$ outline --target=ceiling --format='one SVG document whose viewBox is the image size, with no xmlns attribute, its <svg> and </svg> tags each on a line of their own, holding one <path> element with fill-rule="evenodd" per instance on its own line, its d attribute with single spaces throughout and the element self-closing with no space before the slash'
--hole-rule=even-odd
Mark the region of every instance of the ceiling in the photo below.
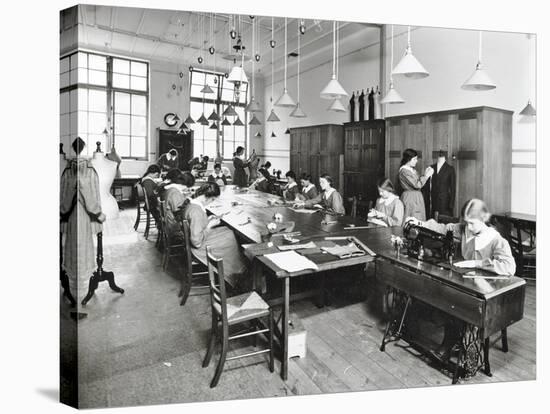
<svg viewBox="0 0 550 414">
<path fill-rule="evenodd" d="M 228 70 L 232 62 L 227 56 L 235 51 L 230 48 L 237 42 L 229 37 L 229 33 L 233 26 L 241 34 L 246 54 L 249 58 L 258 53 L 261 60 L 255 64 L 255 70 L 270 83 L 271 63 L 274 62 L 275 80 L 281 79 L 284 71 L 284 60 L 285 18 L 277 17 L 273 19 L 273 38 L 271 33 L 272 17 L 255 16 L 256 28 L 256 46 L 252 52 L 252 19 L 248 16 L 209 13 L 87 5 L 79 5 L 77 16 L 79 47 L 99 50 L 136 57 L 169 61 L 176 63 L 198 66 L 198 57 L 203 56 L 205 67 L 213 67 L 215 62 L 218 70 Z M 304 36 L 299 34 L 300 19 L 288 18 L 286 22 L 288 35 L 287 53 L 297 51 L 299 35 L 301 43 L 301 72 L 332 61 L 332 22 L 304 19 L 306 30 Z M 339 22 L 339 57 L 378 43 L 380 35 L 379 26 L 372 24 Z M 296 72 L 296 58 L 291 56 L 288 60 L 288 76 Z M 273 62 L 269 42 L 272 37 L 276 42 Z M 211 56 L 208 51 L 209 46 L 215 46 L 215 55 Z M 249 62 L 244 68 L 251 72 L 252 66 Z"/>
</svg>

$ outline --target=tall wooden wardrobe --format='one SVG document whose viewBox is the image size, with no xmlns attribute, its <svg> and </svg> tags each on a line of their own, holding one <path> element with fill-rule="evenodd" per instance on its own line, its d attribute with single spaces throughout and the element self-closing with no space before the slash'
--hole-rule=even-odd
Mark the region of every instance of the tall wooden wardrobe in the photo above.
<svg viewBox="0 0 550 414">
<path fill-rule="evenodd" d="M 334 180 L 334 187 L 341 191 L 342 180 L 341 177 L 341 160 L 344 148 L 343 131 L 342 125 L 330 124 L 292 128 L 290 130 L 290 169 L 294 171 L 298 177 L 303 173 L 310 173 L 316 185 L 318 185 L 319 176 L 324 173 L 329 174 Z"/>
<path fill-rule="evenodd" d="M 419 151 L 417 169 L 421 174 L 426 167 L 434 163 L 440 150 L 447 151 L 447 162 L 455 167 L 456 173 L 456 191 L 454 215 L 459 216 L 461 206 L 470 198 L 480 198 L 485 201 L 492 212 L 505 212 L 511 209 L 512 111 L 483 106 L 462 109 L 407 115 L 386 118 L 386 173 L 393 181 L 397 178 L 402 151 L 408 147 Z"/>
</svg>

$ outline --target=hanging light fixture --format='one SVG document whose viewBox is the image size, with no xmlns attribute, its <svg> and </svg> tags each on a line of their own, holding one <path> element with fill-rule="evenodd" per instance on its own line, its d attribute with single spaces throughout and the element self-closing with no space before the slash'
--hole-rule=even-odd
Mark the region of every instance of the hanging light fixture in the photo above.
<svg viewBox="0 0 550 414">
<path fill-rule="evenodd" d="M 482 63 L 482 31 L 479 31 L 479 39 L 478 62 L 476 68 L 474 72 L 466 82 L 462 85 L 462 89 L 466 90 L 475 91 L 484 91 L 494 89 L 496 88 L 496 84 L 492 80 L 484 69 Z"/>
<path fill-rule="evenodd" d="M 195 122 L 189 114 L 188 116 L 185 120 L 184 123 L 187 124 L 194 124 Z"/>
<path fill-rule="evenodd" d="M 240 66 L 235 63 L 227 79 L 228 83 L 233 83 L 240 86 L 241 83 L 248 83 L 248 80 L 243 68 L 244 62 L 244 56 L 243 51 L 244 47 L 239 47 L 239 51 L 241 59 L 241 63 Z M 239 25 L 240 23 L 240 16 L 239 18 Z"/>
<path fill-rule="evenodd" d="M 299 30 L 300 34 L 304 35 L 306 31 L 305 21 L 302 18 L 300 21 Z"/>
<path fill-rule="evenodd" d="M 268 122 L 276 122 L 280 121 L 279 117 L 276 114 L 273 107 L 273 103 L 274 81 L 274 45 L 271 50 L 271 55 L 272 59 L 271 64 L 271 94 L 270 98 L 271 106 L 272 106 L 270 114 L 267 119 Z M 271 23 L 271 32 L 273 45 L 275 44 L 273 39 L 274 27 L 274 19 L 272 16 Z"/>
<path fill-rule="evenodd" d="M 301 110 L 300 101 L 300 65 L 301 51 L 301 47 L 300 36 L 298 36 L 298 49 L 297 54 L 298 52 L 297 61 L 297 102 L 294 110 L 290 113 L 290 117 L 303 118 L 308 116 Z M 301 27 L 302 22 L 299 26 Z"/>
<path fill-rule="evenodd" d="M 230 126 L 232 125 L 230 121 L 226 118 L 228 117 L 224 117 L 224 119 L 221 124 L 223 126 Z"/>
<path fill-rule="evenodd" d="M 216 122 L 215 121 L 213 122 L 212 123 L 209 129 L 216 129 L 217 131 L 218 127 L 218 126 Z"/>
<path fill-rule="evenodd" d="M 389 104 L 404 103 L 404 101 L 397 91 L 394 88 L 393 81 L 393 77 L 391 68 L 393 68 L 393 55 L 394 50 L 393 45 L 394 31 L 394 27 L 392 24 L 391 29 L 391 43 L 390 74 L 390 80 L 388 92 L 386 94 L 380 102 L 380 103 L 385 104 Z"/>
<path fill-rule="evenodd" d="M 230 31 L 230 36 L 232 40 L 236 39 L 237 35 L 237 33 L 235 29 L 235 18 L 233 14 L 231 17 L 232 25 L 232 29 Z"/>
<path fill-rule="evenodd" d="M 249 125 L 261 125 L 261 121 L 257 118 L 255 114 L 253 114 L 253 116 L 251 120 L 249 121 Z"/>
<path fill-rule="evenodd" d="M 209 117 L 208 116 L 208 120 L 213 121 L 218 121 L 221 119 L 215 110 L 214 108 L 213 110 Z"/>
<path fill-rule="evenodd" d="M 233 105 L 230 105 L 224 110 L 223 115 L 226 116 L 236 116 L 238 115 L 234 108 L 233 109 Z"/>
<path fill-rule="evenodd" d="M 402 75 L 412 79 L 420 79 L 429 76 L 429 73 L 416 58 L 412 53 L 411 40 L 411 35 L 410 37 L 411 29 L 408 25 L 407 34 L 407 47 L 405 53 L 394 69 L 392 66 L 392 75 Z"/>
<path fill-rule="evenodd" d="M 209 85 L 205 85 L 200 91 L 201 93 L 210 94 L 214 93 L 214 92 Z"/>
<path fill-rule="evenodd" d="M 237 116 L 237 118 L 235 122 L 234 121 L 233 126 L 244 126 L 244 123 L 241 121 L 239 116 Z"/>
<path fill-rule="evenodd" d="M 189 127 L 184 123 L 182 123 L 177 131 L 177 134 L 184 134 L 190 131 Z"/>
<path fill-rule="evenodd" d="M 520 112 L 520 115 L 527 116 L 536 116 L 536 111 L 534 107 L 532 105 L 530 99 L 529 99 L 527 104 L 524 109 Z M 531 43 L 530 41 L 529 46 L 528 50 L 530 53 L 531 49 Z M 531 37 L 531 36 L 532 35 L 528 34 L 528 40 L 529 42 Z"/>
<path fill-rule="evenodd" d="M 260 131 L 258 131 L 257 133 L 256 131 L 255 137 L 260 138 L 262 137 L 262 135 Z"/>
<path fill-rule="evenodd" d="M 341 112 L 346 112 L 346 109 L 341 102 L 340 99 L 334 99 L 331 104 L 327 109 L 328 111 Z"/>
<path fill-rule="evenodd" d="M 290 134 L 290 130 L 291 129 L 287 128 L 284 134 L 290 135 L 288 134 Z"/>
<path fill-rule="evenodd" d="M 276 101 L 275 105 L 281 107 L 294 107 L 296 104 L 290 95 L 287 90 L 287 19 L 285 16 L 284 25 L 285 25 L 284 30 L 285 35 L 284 54 L 284 84 L 283 93 L 280 98 Z"/>
<path fill-rule="evenodd" d="M 276 137 L 276 135 L 272 130 L 271 137 L 274 138 Z"/>
<path fill-rule="evenodd" d="M 348 95 L 347 93 L 338 81 L 336 73 L 337 68 L 336 57 L 336 21 L 333 21 L 333 60 L 332 77 L 330 81 L 320 93 L 320 97 L 324 99 L 331 99 L 333 100 Z"/>
<path fill-rule="evenodd" d="M 256 59 L 252 59 L 252 87 L 251 100 L 245 109 L 249 113 L 257 112 L 261 112 L 261 108 L 259 102 L 255 100 L 255 63 Z M 252 21 L 252 50 L 255 51 L 256 43 L 256 23 L 254 19 Z M 260 55 L 256 53 L 256 57 Z"/>
<path fill-rule="evenodd" d="M 201 124 L 202 125 L 209 125 L 209 121 L 208 120 L 204 115 L 204 112 L 199 119 L 198 118 L 197 123 Z"/>
</svg>

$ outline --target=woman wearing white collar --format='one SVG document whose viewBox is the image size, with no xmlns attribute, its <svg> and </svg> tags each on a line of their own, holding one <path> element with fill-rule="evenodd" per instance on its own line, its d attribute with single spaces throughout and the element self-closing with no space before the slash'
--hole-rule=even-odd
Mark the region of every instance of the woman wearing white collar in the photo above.
<svg viewBox="0 0 550 414">
<path fill-rule="evenodd" d="M 317 189 L 313 183 L 311 175 L 306 173 L 303 173 L 300 180 L 302 188 L 302 192 L 298 198 L 301 200 L 307 200 L 315 198 L 319 195 Z"/>
<path fill-rule="evenodd" d="M 294 201 L 299 193 L 300 193 L 298 185 L 296 181 L 296 175 L 293 170 L 289 170 L 285 175 L 289 183 L 284 187 L 283 192 L 283 197 L 285 201 Z"/>
<path fill-rule="evenodd" d="M 454 263 L 455 267 L 470 268 L 477 268 L 491 271 L 500 275 L 515 275 L 516 265 L 509 244 L 494 228 L 487 225 L 490 218 L 490 214 L 486 205 L 481 199 L 471 199 L 464 204 L 461 213 L 461 222 L 454 224 L 441 224 L 432 219 L 426 222 L 422 222 L 408 217 L 406 221 L 412 221 L 434 231 L 444 234 L 448 231 L 453 231 L 454 237 L 461 241 L 461 251 L 464 261 Z"/>
<path fill-rule="evenodd" d="M 308 200 L 299 202 L 294 205 L 299 208 L 302 207 L 311 208 L 319 206 L 331 212 L 341 215 L 345 215 L 345 209 L 343 203 L 343 199 L 336 189 L 332 187 L 333 179 L 327 174 L 323 174 L 318 181 L 323 192 L 315 198 Z"/>
<path fill-rule="evenodd" d="M 267 193 L 273 193 L 273 187 L 270 176 L 268 170 L 264 168 L 261 168 L 257 171 L 261 174 L 258 179 L 250 185 L 250 188 Z"/>
<path fill-rule="evenodd" d="M 404 215 L 404 208 L 403 204 L 399 198 L 395 193 L 395 190 L 391 181 L 389 178 L 384 177 L 378 180 L 377 186 L 380 197 L 376 203 L 375 208 L 368 213 L 368 217 L 371 219 L 375 219 L 379 220 L 384 224 L 388 226 L 402 226 Z"/>
<path fill-rule="evenodd" d="M 183 240 L 183 233 L 180 225 L 176 217 L 182 207 L 185 203 L 189 195 L 189 189 L 193 186 L 195 181 L 194 177 L 191 173 L 178 171 L 180 172 L 172 178 L 170 183 L 165 188 L 165 211 L 166 229 L 168 237 L 172 240 Z"/>
<path fill-rule="evenodd" d="M 404 206 L 404 217 L 413 217 L 419 220 L 426 220 L 425 204 L 423 196 L 420 191 L 427 181 L 432 175 L 434 171 L 430 166 L 426 168 L 424 175 L 419 176 L 415 168 L 418 160 L 418 152 L 411 148 L 404 150 L 398 175 L 398 180 L 402 190 L 401 199 Z"/>
<path fill-rule="evenodd" d="M 223 186 L 227 185 L 227 180 L 225 176 L 222 171 L 220 163 L 216 163 L 214 166 L 214 171 L 210 174 L 208 178 L 208 182 L 214 182 L 218 184 L 219 186 Z"/>
</svg>

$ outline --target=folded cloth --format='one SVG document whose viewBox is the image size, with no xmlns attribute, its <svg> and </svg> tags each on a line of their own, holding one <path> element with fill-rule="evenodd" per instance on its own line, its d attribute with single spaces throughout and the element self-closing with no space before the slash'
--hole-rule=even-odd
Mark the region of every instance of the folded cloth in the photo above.
<svg viewBox="0 0 550 414">
<path fill-rule="evenodd" d="M 333 247 L 321 247 L 321 250 L 325 251 L 329 253 L 342 259 L 352 257 L 361 256 L 366 254 L 366 252 L 362 250 L 354 243 L 349 244 L 344 246 L 337 245 Z"/>
</svg>

